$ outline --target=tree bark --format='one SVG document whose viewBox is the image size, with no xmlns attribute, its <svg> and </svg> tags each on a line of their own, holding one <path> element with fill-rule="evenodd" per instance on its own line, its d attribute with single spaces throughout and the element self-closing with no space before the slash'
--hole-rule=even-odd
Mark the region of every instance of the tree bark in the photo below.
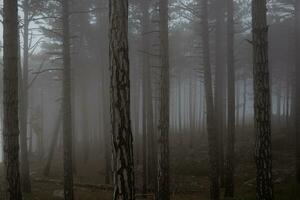
<svg viewBox="0 0 300 200">
<path fill-rule="evenodd" d="M 73 158 L 72 149 L 73 151 L 72 144 L 72 126 L 71 93 L 71 68 L 70 45 L 69 21 L 69 0 L 63 0 L 62 4 L 63 18 L 63 67 L 64 65 L 63 74 L 63 132 L 63 143 L 64 177 L 64 196 L 65 200 L 74 200 L 73 183 L 73 169 L 72 156 Z"/>
<path fill-rule="evenodd" d="M 21 181 L 23 192 L 30 193 L 31 191 L 30 173 L 28 157 L 27 136 L 27 131 L 28 125 L 27 127 L 28 115 L 28 76 L 29 44 L 29 9 L 28 0 L 24 0 L 23 2 L 24 20 L 24 30 L 23 39 L 24 43 L 23 52 L 23 70 L 22 77 L 20 77 L 21 83 L 21 91 L 20 102 L 21 100 L 20 107 L 20 140 L 21 160 Z"/>
<path fill-rule="evenodd" d="M 169 47 L 168 24 L 168 0 L 159 0 L 159 26 L 160 48 L 161 67 L 160 88 L 160 104 L 159 127 L 159 142 L 158 165 L 158 192 L 157 196 L 158 200 L 170 200 L 169 171 Z"/>
<path fill-rule="evenodd" d="M 228 80 L 228 119 L 227 117 L 228 122 L 227 149 L 226 153 L 225 172 L 225 197 L 234 197 L 234 176 L 235 144 L 235 76 L 234 53 L 234 4 L 233 0 L 227 0 L 227 57 L 228 77 L 227 82 Z"/>
<path fill-rule="evenodd" d="M 299 56 L 296 56 L 296 82 L 295 93 L 295 97 L 293 101 L 294 107 L 294 109 L 291 109 L 294 115 L 294 121 L 296 140 L 296 174 L 297 182 L 299 182 L 300 184 L 300 126 L 299 122 L 300 116 L 300 77 L 299 79 L 300 71 L 300 60 Z M 296 20 L 295 24 L 296 32 L 295 30 L 296 36 L 296 44 L 295 42 L 296 48 L 296 52 L 299 52 L 300 48 L 300 35 L 299 37 L 300 31 L 300 1 L 295 1 L 295 8 L 296 14 L 295 18 Z"/>
<path fill-rule="evenodd" d="M 130 91 L 129 68 L 128 34 L 128 0 L 121 1 L 117 0 L 111 0 L 109 3 L 109 38 L 110 60 L 111 84 L 110 88 L 111 116 L 112 131 L 113 155 L 114 159 L 113 163 L 114 181 L 114 189 L 113 200 L 135 200 L 135 194 L 134 171 L 133 146 L 133 141 L 130 118 Z"/>
<path fill-rule="evenodd" d="M 209 149 L 210 181 L 210 200 L 219 200 L 220 198 L 219 170 L 218 165 L 218 138 L 217 131 L 215 127 L 214 101 L 213 96 L 212 79 L 210 59 L 209 31 L 208 16 L 208 0 L 201 0 L 202 17 L 201 15 L 202 22 L 201 27 L 202 25 L 202 36 L 203 54 L 204 79 L 206 103 L 206 116 L 208 137 Z"/>
<path fill-rule="evenodd" d="M 266 0 L 252 0 L 252 15 L 253 53 L 254 100 L 254 105 L 255 125 L 256 131 L 255 154 L 257 174 L 256 200 L 273 200 L 272 166 L 271 145 L 271 117 L 270 94 L 270 89 L 268 55 L 268 30 L 266 13 L 267 11 L 266 4 Z"/>
<path fill-rule="evenodd" d="M 4 24 L 3 28 L 4 32 L 4 66 L 3 77 L 4 81 L 3 85 L 4 89 L 3 105 L 4 109 L 3 122 L 3 136 L 4 144 L 3 142 L 4 157 L 5 173 L 6 177 L 7 200 L 22 200 L 21 185 L 20 181 L 19 164 L 19 131 L 18 108 L 18 59 L 19 61 L 18 52 L 18 7 L 17 0 L 4 0 L 4 13 L 3 18 Z"/>
</svg>

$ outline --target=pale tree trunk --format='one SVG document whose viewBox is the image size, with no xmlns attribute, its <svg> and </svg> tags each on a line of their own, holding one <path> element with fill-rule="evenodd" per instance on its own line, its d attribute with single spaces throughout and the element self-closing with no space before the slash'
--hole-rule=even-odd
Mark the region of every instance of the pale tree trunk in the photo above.
<svg viewBox="0 0 300 200">
<path fill-rule="evenodd" d="M 70 50 L 69 15 L 69 0 L 63 0 L 62 4 L 63 18 L 63 68 L 64 66 L 63 75 L 63 109 L 62 107 L 63 113 L 63 145 L 64 177 L 64 196 L 65 200 L 74 200 L 73 183 L 73 172 L 72 155 L 73 157 L 72 150 L 73 150 L 72 145 L 72 121 L 71 98 L 71 65 Z"/>
<path fill-rule="evenodd" d="M 3 28 L 4 34 L 4 66 L 3 77 L 4 81 L 3 85 L 4 89 L 3 104 L 4 109 L 3 120 L 3 141 L 4 159 L 5 173 L 6 177 L 7 200 L 22 200 L 21 185 L 20 181 L 19 164 L 19 131 L 18 108 L 18 40 L 18 7 L 17 0 L 4 0 L 4 5 L 3 12 L 4 10 L 3 20 L 4 24 Z"/>
<path fill-rule="evenodd" d="M 130 96 L 129 63 L 128 38 L 128 1 L 111 0 L 109 3 L 109 34 L 110 64 L 111 80 L 110 97 L 112 133 L 113 154 L 114 158 L 113 164 L 114 180 L 114 187 L 113 200 L 131 200 L 135 199 L 134 167 L 133 150 L 133 141 L 130 118 Z"/>
<path fill-rule="evenodd" d="M 256 200 L 273 200 L 272 169 L 271 142 L 271 115 L 269 77 L 268 54 L 268 30 L 266 13 L 267 11 L 266 4 L 266 0 L 252 0 L 252 18 L 253 50 L 254 95 L 254 105 L 255 121 L 256 133 L 255 152 L 255 156 L 257 171 L 257 177 Z"/>
<path fill-rule="evenodd" d="M 159 0 L 159 26 L 160 46 L 161 66 L 160 89 L 160 104 L 159 127 L 159 142 L 158 165 L 158 187 L 157 200 L 170 200 L 169 171 L 169 52 L 168 19 L 168 0 Z"/>
<path fill-rule="evenodd" d="M 52 138 L 50 145 L 50 148 L 48 156 L 45 167 L 43 173 L 44 176 L 48 177 L 50 172 L 50 169 L 52 162 L 55 150 L 55 149 L 57 146 L 59 134 L 59 132 L 61 124 L 61 115 L 60 110 L 58 118 L 56 122 L 55 127 Z"/>
<path fill-rule="evenodd" d="M 217 131 L 215 125 L 215 121 L 213 92 L 212 83 L 212 79 L 210 59 L 209 33 L 208 14 L 208 0 L 202 0 L 201 3 L 202 35 L 201 40 L 203 47 L 203 59 L 204 75 L 204 79 L 206 103 L 206 109 L 207 113 L 206 114 L 207 126 L 209 149 L 209 162 L 210 168 L 209 166 L 210 184 L 210 200 L 219 200 L 220 198 L 219 170 L 218 165 L 218 138 Z"/>
<path fill-rule="evenodd" d="M 227 0 L 227 30 L 227 55 L 228 77 L 228 119 L 227 117 L 228 122 L 227 149 L 226 153 L 225 172 L 225 197 L 234 197 L 234 175 L 235 141 L 235 76 L 234 53 L 234 5 L 233 0 Z"/>
</svg>

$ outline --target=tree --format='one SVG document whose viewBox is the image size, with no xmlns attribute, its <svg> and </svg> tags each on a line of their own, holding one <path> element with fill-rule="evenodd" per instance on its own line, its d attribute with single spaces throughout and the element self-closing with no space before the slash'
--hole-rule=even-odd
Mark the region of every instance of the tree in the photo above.
<svg viewBox="0 0 300 200">
<path fill-rule="evenodd" d="M 168 0 L 159 0 L 159 25 L 160 47 L 161 68 L 160 87 L 160 107 L 159 130 L 159 142 L 158 165 L 158 200 L 170 200 L 169 183 L 169 83 L 169 47 L 168 24 Z"/>
<path fill-rule="evenodd" d="M 19 131 L 18 108 L 18 64 L 19 60 L 18 51 L 18 7 L 17 0 L 4 0 L 4 14 L 3 18 L 4 24 L 3 30 L 4 28 L 4 73 L 4 100 L 3 133 L 4 145 L 3 143 L 4 155 L 4 159 L 7 190 L 7 200 L 22 200 L 21 186 L 20 182 L 19 165 Z"/>
<path fill-rule="evenodd" d="M 62 0 L 63 32 L 63 89 L 63 108 L 62 106 L 63 114 L 63 149 L 64 171 L 64 196 L 65 200 L 73 200 L 74 196 L 73 191 L 73 172 L 72 155 L 73 157 L 72 150 L 73 150 L 72 145 L 72 121 L 71 98 L 71 65 L 70 50 L 69 15 L 69 0 Z"/>
<path fill-rule="evenodd" d="M 271 117 L 270 94 L 268 60 L 268 30 L 266 13 L 267 11 L 266 4 L 266 0 L 252 0 L 252 34 L 253 39 L 252 43 L 253 47 L 253 66 L 254 88 L 254 105 L 255 125 L 256 131 L 255 154 L 257 173 L 257 183 L 256 194 L 257 200 L 273 200 L 272 171 L 271 142 Z"/>
<path fill-rule="evenodd" d="M 110 91 L 111 121 L 112 129 L 113 159 L 114 187 L 113 200 L 135 200 L 134 168 L 133 149 L 133 140 L 130 117 L 130 91 L 129 68 L 128 34 L 128 0 L 121 1 L 117 0 L 111 0 L 109 3 L 109 41 L 110 63 L 111 80 Z"/>
<path fill-rule="evenodd" d="M 296 135 L 296 177 L 298 182 L 300 182 L 300 127 L 299 123 L 300 113 L 300 77 L 299 79 L 300 71 L 300 60 L 299 56 L 296 56 L 296 78 L 295 97 L 294 103 L 295 105 L 295 116 L 294 120 Z M 296 41 L 295 43 L 296 47 L 296 52 L 299 52 L 300 48 L 300 35 L 299 37 L 300 31 L 300 1 L 295 1 L 295 9 L 296 17 L 295 15 Z"/>
<path fill-rule="evenodd" d="M 235 76 L 234 53 L 234 4 L 233 0 L 227 0 L 227 11 L 228 9 L 227 16 L 227 56 L 228 78 L 228 117 L 228 128 L 227 143 L 227 147 L 225 167 L 225 197 L 234 197 L 234 157 L 235 151 L 234 153 L 235 145 Z"/>
<path fill-rule="evenodd" d="M 24 20 L 24 33 L 23 40 L 24 38 L 23 57 L 23 73 L 19 74 L 23 76 L 19 77 L 21 80 L 20 94 L 21 92 L 20 101 L 20 139 L 21 159 L 21 178 L 22 188 L 24 192 L 31 192 L 31 185 L 29 171 L 28 151 L 27 144 L 27 135 L 28 103 L 28 69 L 29 47 L 29 4 L 28 0 L 24 0 L 23 2 Z"/>
<path fill-rule="evenodd" d="M 210 47 L 209 42 L 210 38 L 209 34 L 208 13 L 208 0 L 201 0 L 201 18 L 202 22 L 201 25 L 202 31 L 201 36 L 203 48 L 203 58 L 204 76 L 204 80 L 206 109 L 207 113 L 206 115 L 208 138 L 209 148 L 210 180 L 210 195 L 212 200 L 219 200 L 220 196 L 219 172 L 218 163 L 218 138 L 217 131 L 214 124 L 214 120 L 215 116 L 214 111 L 214 104 L 212 83 L 212 79 L 210 59 Z"/>
<path fill-rule="evenodd" d="M 225 46 L 225 9 L 226 1 L 222 0 L 215 0 L 216 12 L 216 22 L 215 39 L 216 37 L 215 44 L 215 64 L 216 62 L 215 77 L 215 117 L 219 144 L 218 147 L 219 160 L 218 161 L 219 168 L 220 174 L 219 172 L 221 186 L 225 185 L 224 184 L 224 149 L 223 145 L 224 135 L 223 131 L 225 128 L 225 119 L 226 97 L 225 99 L 226 93 L 226 78 L 224 75 L 226 72 Z"/>
</svg>

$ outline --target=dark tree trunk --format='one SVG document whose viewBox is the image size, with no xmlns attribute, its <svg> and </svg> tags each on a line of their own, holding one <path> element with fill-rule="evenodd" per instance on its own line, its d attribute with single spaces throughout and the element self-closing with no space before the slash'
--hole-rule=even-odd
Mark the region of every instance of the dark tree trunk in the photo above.
<svg viewBox="0 0 300 200">
<path fill-rule="evenodd" d="M 218 162 L 220 173 L 220 180 L 221 186 L 224 186 L 224 150 L 223 145 L 225 125 L 225 121 L 226 97 L 225 99 L 226 91 L 226 79 L 224 75 L 226 72 L 225 50 L 225 26 L 224 28 L 225 22 L 225 9 L 224 9 L 226 1 L 222 0 L 215 0 L 216 8 L 216 31 L 215 29 L 216 37 L 215 47 L 216 53 L 216 58 L 215 63 L 216 61 L 215 84 L 215 112 L 216 116 L 215 118 L 219 144 L 218 147 L 219 160 Z"/>
<path fill-rule="evenodd" d="M 299 122 L 300 116 L 300 77 L 299 79 L 300 73 L 300 57 L 296 55 L 296 78 L 295 97 L 293 101 L 294 107 L 294 108 L 292 112 L 294 112 L 294 122 L 296 138 L 296 177 L 298 182 L 300 183 L 300 126 Z M 295 26 L 296 28 L 296 52 L 299 52 L 300 48 L 300 1 L 296 1 L 295 4 L 296 18 L 295 16 L 296 22 Z"/>
<path fill-rule="evenodd" d="M 129 68 L 128 34 L 128 1 L 111 0 L 109 3 L 109 27 L 110 61 L 111 83 L 110 89 L 111 115 L 112 133 L 113 153 L 114 159 L 113 163 L 114 181 L 114 191 L 113 200 L 135 200 L 135 194 L 134 171 L 133 146 L 133 141 L 130 118 L 130 91 Z"/>
<path fill-rule="evenodd" d="M 218 165 L 218 138 L 217 131 L 215 127 L 215 121 L 213 92 L 212 83 L 212 79 L 210 59 L 209 33 L 208 14 L 208 0 L 202 0 L 201 3 L 202 17 L 201 15 L 202 23 L 202 35 L 203 55 L 204 77 L 205 92 L 206 100 L 206 114 L 207 126 L 209 149 L 210 179 L 210 200 L 219 200 L 220 198 L 219 170 Z"/>
<path fill-rule="evenodd" d="M 227 16 L 227 55 L 228 77 L 228 122 L 227 149 L 226 153 L 225 172 L 225 197 L 234 197 L 234 163 L 235 151 L 234 153 L 235 147 L 235 76 L 234 53 L 234 4 L 233 0 L 227 0 L 227 11 L 228 9 Z"/>
<path fill-rule="evenodd" d="M 71 63 L 70 50 L 69 15 L 69 0 L 63 0 L 62 4 L 63 18 L 63 68 L 64 66 L 63 75 L 63 109 L 62 107 L 63 113 L 63 147 L 64 175 L 64 196 L 65 200 L 74 200 L 73 185 L 73 168 L 72 159 L 73 155 L 72 152 L 73 148 L 72 147 L 72 126 L 71 93 Z"/>
<path fill-rule="evenodd" d="M 160 91 L 160 104 L 159 127 L 159 142 L 158 165 L 158 192 L 157 196 L 158 200 L 170 200 L 169 171 L 169 47 L 168 24 L 168 0 L 159 0 L 159 27 L 161 63 Z"/>
<path fill-rule="evenodd" d="M 266 13 L 267 11 L 266 4 L 266 0 L 252 0 L 252 18 L 253 50 L 254 96 L 254 105 L 255 123 L 256 131 L 255 154 L 257 173 L 257 183 L 256 200 L 273 200 L 272 169 L 271 142 L 271 116 L 269 76 L 268 55 L 268 30 Z"/>
<path fill-rule="evenodd" d="M 23 59 L 23 70 L 22 77 L 20 77 L 21 83 L 21 87 L 20 106 L 20 139 L 21 159 L 21 181 L 23 192 L 30 193 L 31 191 L 30 173 L 28 157 L 27 136 L 28 103 L 28 75 L 29 43 L 29 13 L 28 15 L 29 9 L 28 0 L 24 0 L 23 4 L 24 16 L 24 31 L 23 38 L 24 36 Z"/>
<path fill-rule="evenodd" d="M 4 68 L 3 77 L 4 81 L 3 85 L 4 89 L 3 104 L 4 109 L 3 120 L 3 136 L 4 144 L 3 142 L 5 172 L 6 178 L 7 200 L 22 200 L 21 185 L 20 181 L 19 164 L 19 131 L 18 108 L 18 51 L 18 7 L 17 0 L 4 0 L 3 30 L 4 32 Z"/>
</svg>

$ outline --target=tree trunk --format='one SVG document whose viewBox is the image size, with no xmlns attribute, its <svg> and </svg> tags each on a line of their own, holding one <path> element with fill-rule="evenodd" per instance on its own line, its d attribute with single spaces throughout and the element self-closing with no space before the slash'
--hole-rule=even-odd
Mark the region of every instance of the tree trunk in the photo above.
<svg viewBox="0 0 300 200">
<path fill-rule="evenodd" d="M 65 200 L 74 200 L 73 185 L 73 172 L 72 155 L 73 157 L 72 150 L 73 150 L 72 145 L 72 126 L 71 93 L 71 63 L 70 50 L 69 15 L 69 0 L 63 0 L 62 4 L 63 18 L 63 64 L 64 68 L 63 73 L 63 147 L 64 175 L 64 196 Z"/>
<path fill-rule="evenodd" d="M 266 0 L 252 0 L 252 22 L 253 46 L 254 88 L 254 109 L 256 133 L 255 151 L 255 155 L 257 171 L 257 187 L 256 194 L 257 200 L 273 200 L 272 169 L 271 142 L 271 112 L 270 97 L 268 55 L 268 30 L 266 13 L 267 11 L 266 4 Z"/>
<path fill-rule="evenodd" d="M 291 109 L 294 115 L 294 122 L 296 138 L 296 174 L 297 182 L 300 183 L 300 126 L 299 122 L 300 116 L 300 77 L 299 79 L 300 71 L 300 60 L 299 56 L 296 56 L 296 81 L 295 94 L 295 98 L 293 99 L 294 109 Z M 299 37 L 300 31 L 300 1 L 296 1 L 295 4 L 296 18 L 295 16 L 296 22 L 295 26 L 296 28 L 296 52 L 299 52 L 300 48 L 300 35 Z"/>
<path fill-rule="evenodd" d="M 226 80 L 224 74 L 226 74 L 226 70 L 225 51 L 224 53 L 225 45 L 225 26 L 224 28 L 225 20 L 225 9 L 224 9 L 226 1 L 222 0 L 215 0 L 216 8 L 216 31 L 215 29 L 216 37 L 215 47 L 216 53 L 216 58 L 215 63 L 216 61 L 215 84 L 215 112 L 216 116 L 215 118 L 216 122 L 216 126 L 218 137 L 218 143 L 219 141 L 218 150 L 219 158 L 218 162 L 220 173 L 220 181 L 222 187 L 224 184 L 224 156 L 223 139 L 225 126 L 225 119 L 226 97 L 225 99 L 226 91 Z"/>
<path fill-rule="evenodd" d="M 4 0 L 4 13 L 3 18 L 4 24 L 3 28 L 4 34 L 4 69 L 3 73 L 4 85 L 4 94 L 3 99 L 4 103 L 3 126 L 3 136 L 4 164 L 5 168 L 7 196 L 6 200 L 22 200 L 21 185 L 20 181 L 19 164 L 19 131 L 18 108 L 18 40 L 18 7 L 17 0 Z"/>
<path fill-rule="evenodd" d="M 201 0 L 202 17 L 201 15 L 202 23 L 202 35 L 203 55 L 204 77 L 205 92 L 206 100 L 206 114 L 207 126 L 208 138 L 209 148 L 210 180 L 210 200 L 219 200 L 220 198 L 219 170 L 218 165 L 218 138 L 217 131 L 215 127 L 215 121 L 213 93 L 212 82 L 211 66 L 210 61 L 209 30 L 208 17 L 208 0 Z"/>
<path fill-rule="evenodd" d="M 23 192 L 30 193 L 31 191 L 30 173 L 28 157 L 27 136 L 28 103 L 28 64 L 29 54 L 28 56 L 29 50 L 29 32 L 29 18 L 28 14 L 29 10 L 28 5 L 28 0 L 24 0 L 23 4 L 24 16 L 24 31 L 23 38 L 24 36 L 23 42 L 24 40 L 23 55 L 23 70 L 22 77 L 20 77 L 21 83 L 21 91 L 20 102 L 21 100 L 20 107 L 20 139 L 21 159 L 21 181 Z"/>
<path fill-rule="evenodd" d="M 111 0 L 109 3 L 109 27 L 110 61 L 111 83 L 110 93 L 112 133 L 113 153 L 114 159 L 113 163 L 114 181 L 114 191 L 113 200 L 135 200 L 135 194 L 134 171 L 133 146 L 133 141 L 130 118 L 130 91 L 129 68 L 128 34 L 128 1 Z"/>
<path fill-rule="evenodd" d="M 55 148 L 57 147 L 59 132 L 61 124 L 61 113 L 59 113 L 59 116 L 56 122 L 55 127 L 52 138 L 50 146 L 49 154 L 48 156 L 44 170 L 43 175 L 47 177 L 49 176 L 50 169 L 52 162 L 54 154 Z"/>
<path fill-rule="evenodd" d="M 227 0 L 227 8 L 228 12 L 227 14 L 228 18 L 227 23 L 227 55 L 228 77 L 228 116 L 227 121 L 228 119 L 227 147 L 225 167 L 225 197 L 234 197 L 234 175 L 235 141 L 235 76 L 234 53 L 234 5 L 233 0 Z"/>
<path fill-rule="evenodd" d="M 158 200 L 170 200 L 169 171 L 169 52 L 168 19 L 168 0 L 159 0 L 159 28 L 160 46 L 161 66 L 160 89 L 160 105 L 159 128 L 159 142 L 158 165 L 158 192 L 157 196 Z"/>
</svg>

